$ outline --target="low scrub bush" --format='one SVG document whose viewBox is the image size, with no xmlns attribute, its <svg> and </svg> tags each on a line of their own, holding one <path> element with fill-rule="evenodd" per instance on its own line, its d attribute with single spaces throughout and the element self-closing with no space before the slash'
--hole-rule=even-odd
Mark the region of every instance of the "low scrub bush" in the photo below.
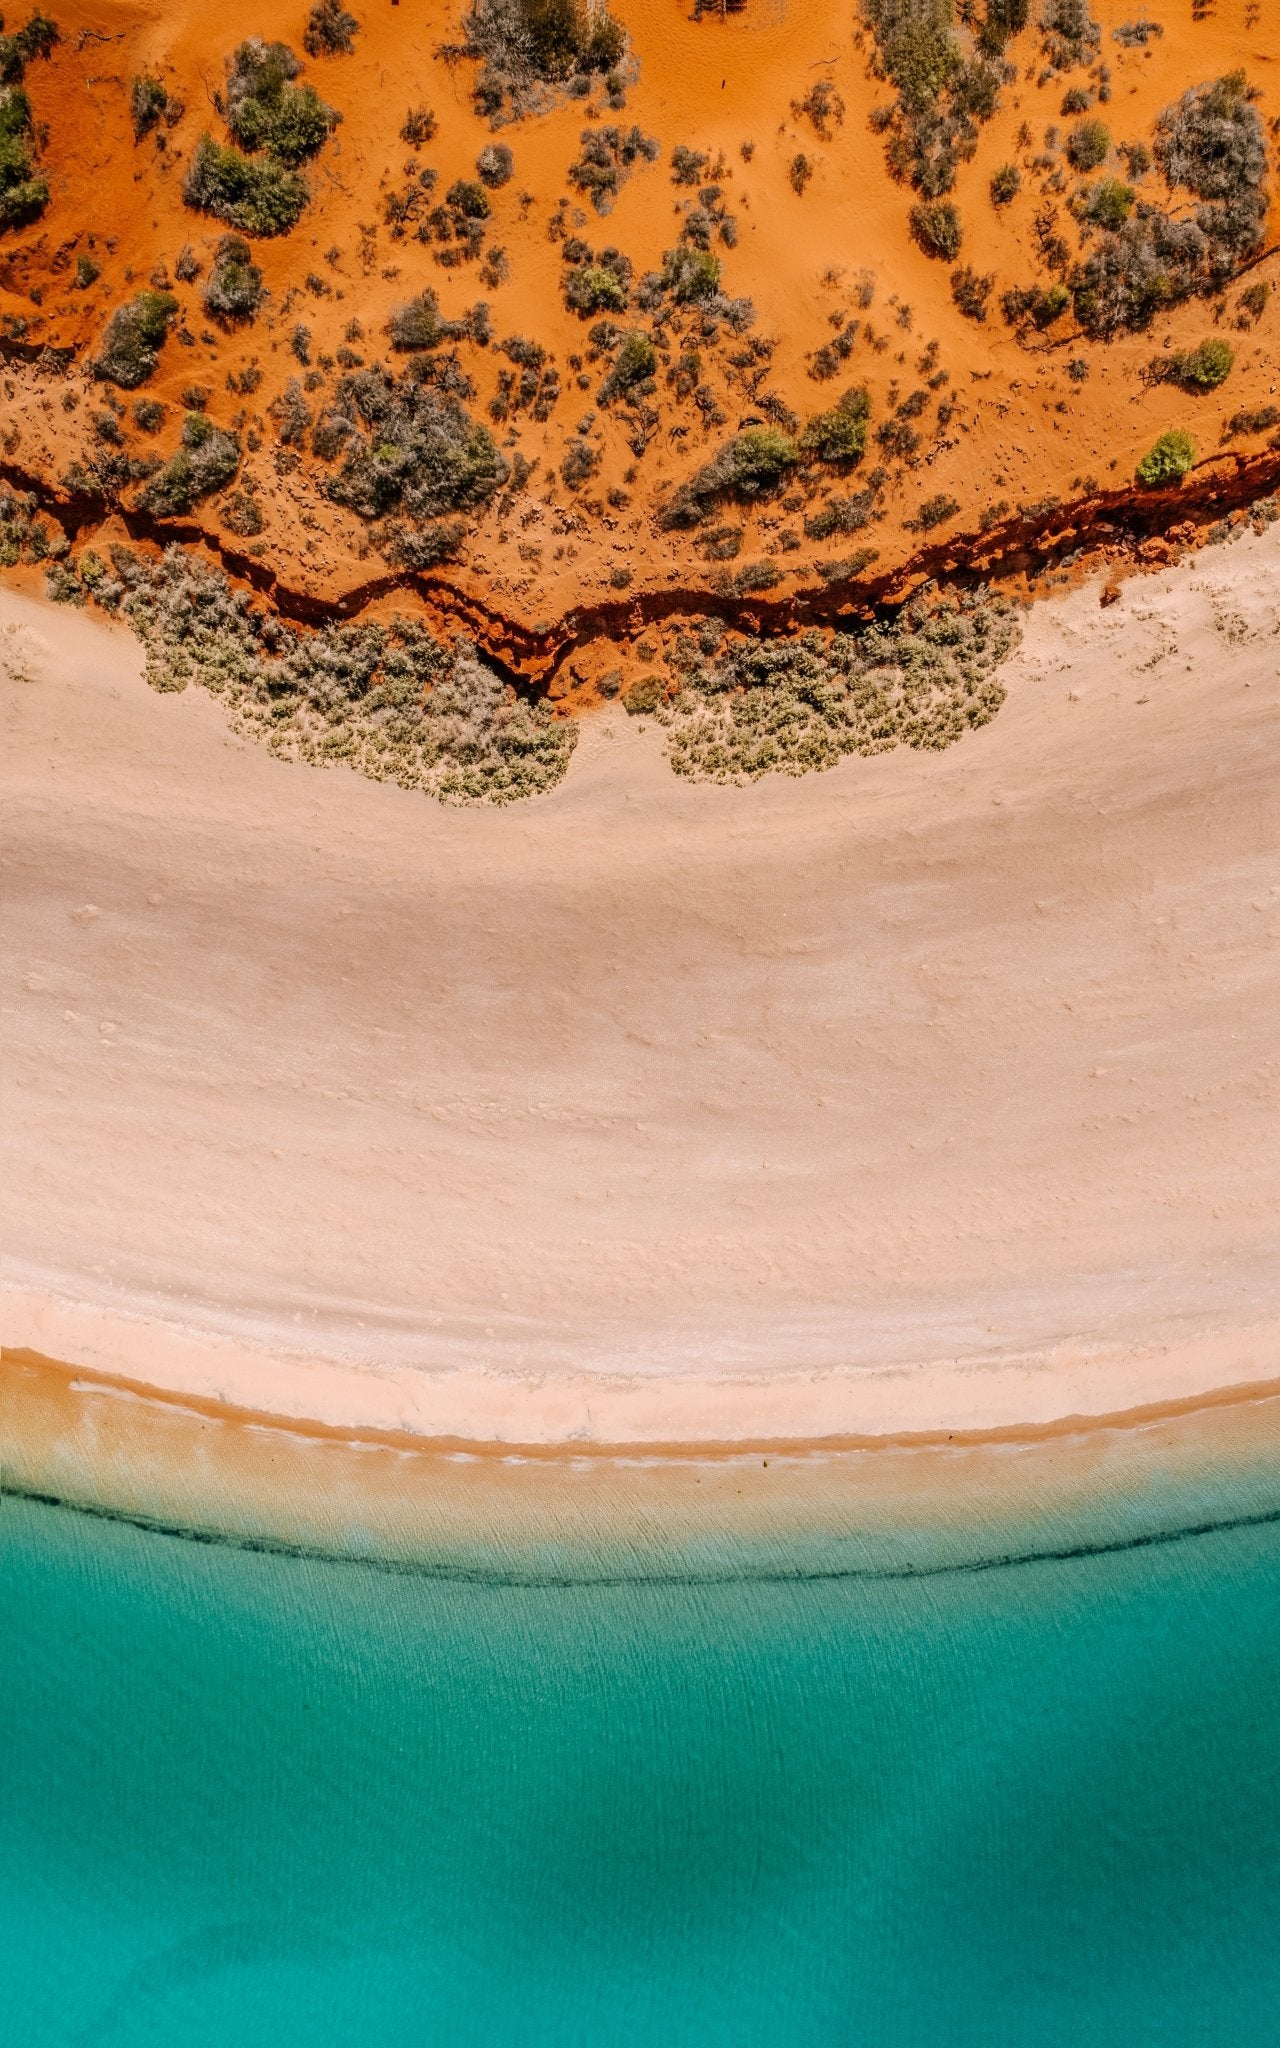
<svg viewBox="0 0 1280 2048">
<path fill-rule="evenodd" d="M 612 124 L 583 131 L 580 136 L 580 156 L 569 166 L 568 177 L 575 188 L 589 197 L 596 212 L 604 215 L 610 211 L 618 192 L 637 161 L 654 162 L 660 154 L 660 146 L 655 138 L 646 135 L 634 124 L 628 131 Z"/>
<path fill-rule="evenodd" d="M 999 209 L 1011 203 L 1021 189 L 1021 173 L 1015 164 L 1007 163 L 998 168 L 992 175 L 989 186 L 989 193 L 993 205 Z"/>
<path fill-rule="evenodd" d="M 959 252 L 964 237 L 958 210 L 952 202 L 940 199 L 914 204 L 909 215 L 911 231 L 918 244 L 925 253 L 942 260 L 953 261 Z"/>
<path fill-rule="evenodd" d="M 304 51 L 312 58 L 351 53 L 359 26 L 357 19 L 341 5 L 341 0 L 316 0 L 310 11 L 303 39 Z"/>
<path fill-rule="evenodd" d="M 895 104 L 879 110 L 874 123 L 887 137 L 887 159 L 891 173 L 931 199 L 952 189 L 958 164 L 976 153 L 980 125 L 995 113 L 1003 80 L 1002 54 L 1005 40 L 1026 22 L 1026 0 L 992 0 L 975 47 L 961 41 L 955 30 L 952 0 L 863 0 L 863 11 L 875 35 L 879 69 L 897 90 Z"/>
<path fill-rule="evenodd" d="M 1215 389 L 1225 382 L 1234 364 L 1234 349 L 1223 337 L 1210 337 L 1193 349 L 1178 351 L 1153 361 L 1150 373 L 1155 380 L 1171 382 L 1190 392 L 1203 392 Z"/>
<path fill-rule="evenodd" d="M 171 324 L 178 311 L 178 302 L 171 293 L 145 290 L 113 313 L 93 367 L 95 376 L 127 389 L 133 389 L 145 382 L 154 372 Z"/>
<path fill-rule="evenodd" d="M 287 45 L 253 38 L 241 44 L 228 61 L 227 124 L 235 141 L 250 154 L 267 149 L 277 161 L 294 168 L 316 154 L 342 116 L 322 101 L 310 85 L 299 86 L 294 82 L 303 67 Z"/>
<path fill-rule="evenodd" d="M 847 390 L 834 407 L 817 415 L 809 421 L 801 433 L 799 445 L 805 454 L 825 463 L 837 466 L 850 466 L 861 459 L 865 449 L 870 409 L 869 397 L 865 386 Z"/>
<path fill-rule="evenodd" d="M 37 11 L 18 31 L 4 34 L 0 16 L 0 231 L 29 224 L 41 215 L 49 199 L 49 184 L 39 169 L 36 133 L 29 98 L 23 83 L 28 63 L 37 59 L 47 59 L 58 40 L 58 29 L 53 21 Z"/>
<path fill-rule="evenodd" d="M 309 189 L 301 176 L 269 157 L 253 158 L 232 147 L 220 146 L 207 133 L 198 141 L 183 186 L 184 202 L 195 211 L 206 212 L 249 235 L 263 239 L 288 233 L 296 224 L 309 200 Z"/>
<path fill-rule="evenodd" d="M 776 772 L 796 774 L 829 768 L 850 755 L 872 755 L 903 744 L 922 749 L 942 749 L 993 718 L 1006 694 L 996 671 L 1020 639 L 1015 615 L 982 592 L 930 608 L 911 604 L 892 623 L 828 635 L 815 630 L 794 638 L 708 637 L 710 652 L 695 634 L 681 634 L 669 659 L 670 677 L 653 706 L 653 714 L 669 731 L 669 756 L 676 772 L 698 781 L 741 782 Z"/>
<path fill-rule="evenodd" d="M 434 387 L 419 372 L 430 368 L 430 359 L 418 359 L 396 378 L 380 365 L 348 373 L 339 381 L 312 434 L 313 449 L 325 460 L 340 459 L 338 469 L 324 486 L 331 499 L 371 521 L 392 513 L 420 521 L 484 506 L 507 479 L 510 466 L 495 445 L 488 429 L 469 415 L 457 397 Z"/>
<path fill-rule="evenodd" d="M 151 72 L 133 76 L 130 83 L 130 109 L 133 125 L 135 141 L 140 141 L 169 114 L 171 106 L 170 96 L 162 81 Z"/>
<path fill-rule="evenodd" d="M 625 336 L 598 393 L 599 402 L 606 404 L 617 398 L 635 395 L 641 387 L 652 388 L 658 365 L 658 355 L 650 336 L 635 329 Z"/>
<path fill-rule="evenodd" d="M 466 56 L 481 66 L 472 94 L 477 110 L 494 122 L 533 111 L 560 90 L 588 87 L 595 76 L 617 80 L 617 70 L 627 55 L 626 33 L 604 5 L 591 7 L 586 0 L 476 0 L 464 20 L 464 42 L 441 53 L 447 57 Z M 621 90 L 615 89 L 610 97 L 621 102 Z"/>
<path fill-rule="evenodd" d="M 989 300 L 995 283 L 994 273 L 980 274 L 967 265 L 953 271 L 951 279 L 951 290 L 953 301 L 964 316 L 978 322 L 985 322 Z"/>
<path fill-rule="evenodd" d="M 248 244 L 237 236 L 227 235 L 219 241 L 203 296 L 206 309 L 215 317 L 227 323 L 251 319 L 260 306 L 265 295 L 263 272 L 252 260 Z"/>
<path fill-rule="evenodd" d="M 575 237 L 565 242 L 562 252 L 565 265 L 562 287 L 566 305 L 584 319 L 603 313 L 623 311 L 628 306 L 633 272 L 630 259 L 621 251 L 611 246 L 595 254 L 588 245 Z"/>
<path fill-rule="evenodd" d="M 201 686 L 220 700 L 234 729 L 266 744 L 277 756 L 316 765 L 344 764 L 372 778 L 425 792 L 446 803 L 505 803 L 548 790 L 564 776 L 577 735 L 573 722 L 557 718 L 545 702 L 524 700 L 461 639 L 446 644 L 417 621 L 402 616 L 379 622 L 339 622 L 309 633 L 293 626 L 181 549 L 172 548 L 154 565 L 113 549 L 121 610 L 144 644 L 147 682 L 161 692 Z"/>
<path fill-rule="evenodd" d="M 1182 429 L 1173 429 L 1161 435 L 1152 448 L 1141 460 L 1136 471 L 1137 480 L 1146 487 L 1154 487 L 1181 482 L 1193 466 L 1195 459 L 1195 447 L 1191 436 Z"/>
<path fill-rule="evenodd" d="M 199 500 L 219 490 L 232 481 L 239 467 L 240 451 L 237 437 L 215 426 L 203 412 L 189 412 L 184 422 L 180 448 L 153 476 L 141 494 L 140 503 L 157 518 L 184 514 Z"/>
<path fill-rule="evenodd" d="M 1260 407 L 1237 410 L 1225 423 L 1225 434 L 1229 436 L 1237 434 L 1252 435 L 1266 432 L 1280 425 L 1280 408 L 1272 404 Z"/>
<path fill-rule="evenodd" d="M 1103 122 L 1095 118 L 1078 122 L 1067 138 L 1066 151 L 1069 162 L 1079 173 L 1094 170 L 1105 161 L 1111 146 L 1110 132 Z"/>
<path fill-rule="evenodd" d="M 498 189 L 508 183 L 513 175 L 514 163 L 513 151 L 505 144 L 491 143 L 481 150 L 476 162 L 477 175 L 488 189 Z"/>
</svg>

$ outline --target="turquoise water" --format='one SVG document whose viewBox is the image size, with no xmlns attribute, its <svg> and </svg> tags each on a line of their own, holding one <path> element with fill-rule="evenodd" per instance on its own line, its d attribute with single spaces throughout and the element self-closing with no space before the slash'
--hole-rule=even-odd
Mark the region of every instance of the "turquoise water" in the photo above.
<svg viewBox="0 0 1280 2048">
<path fill-rule="evenodd" d="M 1109 1554 L 903 1579 L 524 1585 L 461 1582 L 196 1544 L 63 1509 L 7 1499 L 0 1559 L 0 2038 L 57 2048 L 351 2048 L 351 2044 L 664 2048 L 836 2044 L 891 2048 L 1275 2048 L 1280 2030 L 1280 1527 L 1273 1520 Z"/>
</svg>

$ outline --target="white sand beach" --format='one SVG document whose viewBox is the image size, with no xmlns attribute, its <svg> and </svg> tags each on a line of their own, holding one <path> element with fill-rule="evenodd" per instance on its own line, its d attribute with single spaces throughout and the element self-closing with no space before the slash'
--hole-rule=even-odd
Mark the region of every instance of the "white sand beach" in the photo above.
<svg viewBox="0 0 1280 2048">
<path fill-rule="evenodd" d="M 488 1443 L 741 1443 L 988 1428 L 1099 1413 L 1269 1379 L 1280 1355 L 1276 1115 L 1280 881 L 1280 528 L 1124 586 L 1105 610 L 1096 583 L 1034 609 L 996 721 L 943 754 L 895 753 L 743 789 L 690 786 L 666 767 L 660 731 L 611 712 L 586 729 L 564 785 L 523 808 L 460 812 L 338 770 L 291 767 L 232 734 L 208 696 L 152 694 L 125 629 L 0 591 L 0 669 L 4 693 L 4 1343 L 270 1414 Z"/>
</svg>

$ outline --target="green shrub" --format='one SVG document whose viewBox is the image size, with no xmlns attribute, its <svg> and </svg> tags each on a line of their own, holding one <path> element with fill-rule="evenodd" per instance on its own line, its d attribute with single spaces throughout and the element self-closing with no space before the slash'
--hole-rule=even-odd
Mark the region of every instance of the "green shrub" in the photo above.
<svg viewBox="0 0 1280 2048">
<path fill-rule="evenodd" d="M 609 403 L 613 398 L 625 395 L 654 378 L 658 364 L 657 352 L 648 334 L 635 329 L 626 335 L 597 395 L 601 403 Z"/>
<path fill-rule="evenodd" d="M 293 168 L 319 151 L 341 116 L 321 100 L 312 87 L 293 84 L 302 66 L 288 45 L 252 38 L 241 44 L 228 61 L 227 122 L 235 142 L 250 153 L 266 150 L 280 162 Z"/>
<path fill-rule="evenodd" d="M 161 80 L 151 72 L 133 76 L 130 85 L 130 105 L 135 141 L 139 141 L 159 123 L 168 110 L 170 104 L 168 92 Z"/>
<path fill-rule="evenodd" d="M 359 26 L 357 19 L 342 7 L 341 0 L 316 0 L 310 11 L 303 41 L 305 51 L 311 57 L 351 53 Z"/>
<path fill-rule="evenodd" d="M 1109 131 L 1102 121 L 1095 118 L 1076 123 L 1067 140 L 1066 153 L 1071 164 L 1077 171 L 1086 172 L 1096 168 L 1104 161 L 1110 150 L 1111 140 Z"/>
<path fill-rule="evenodd" d="M 86 253 L 82 251 L 76 258 L 74 281 L 75 289 L 88 290 L 101 274 L 99 265 Z"/>
<path fill-rule="evenodd" d="M 585 0 L 475 0 L 464 21 L 464 41 L 459 52 L 481 63 L 472 97 L 479 112 L 494 119 L 505 110 L 518 115 L 538 104 L 539 88 L 588 86 L 591 77 L 613 73 L 626 54 L 626 33 L 603 5 L 594 8 Z M 620 103 L 621 93 L 610 94 Z"/>
<path fill-rule="evenodd" d="M 1223 337 L 1211 337 L 1201 342 L 1196 348 L 1177 352 L 1163 361 L 1160 367 L 1164 377 L 1190 391 L 1209 391 L 1224 383 L 1234 364 L 1234 349 Z"/>
<path fill-rule="evenodd" d="M 721 277 L 721 266 L 718 258 L 708 250 L 696 248 L 686 244 L 665 253 L 661 278 L 662 288 L 678 301 L 684 303 L 707 299 L 718 291 Z"/>
<path fill-rule="evenodd" d="M 1133 188 L 1112 175 L 1099 181 L 1086 194 L 1082 210 L 1089 221 L 1114 232 L 1123 226 L 1131 214 L 1136 198 Z"/>
<path fill-rule="evenodd" d="M 959 502 L 945 494 L 938 494 L 921 503 L 914 520 L 906 523 L 915 531 L 928 531 L 950 520 L 960 509 Z"/>
<path fill-rule="evenodd" d="M 928 255 L 952 262 L 959 252 L 963 238 L 960 216 L 954 204 L 944 199 L 914 204 L 910 214 L 911 231 L 918 244 Z"/>
<path fill-rule="evenodd" d="M 803 451 L 826 463 L 849 466 L 860 460 L 865 450 L 870 404 L 866 387 L 847 390 L 834 407 L 815 416 L 805 427 L 799 439 Z"/>
<path fill-rule="evenodd" d="M 1145 486 L 1153 487 L 1180 482 L 1194 465 L 1195 449 L 1191 436 L 1182 429 L 1172 429 L 1161 435 L 1152 448 L 1138 465 L 1136 473 L 1138 481 Z"/>
<path fill-rule="evenodd" d="M 35 157 L 35 138 L 28 95 L 19 83 L 0 85 L 0 230 L 25 225 L 38 217 L 48 202 L 49 183 L 39 172 Z"/>
<path fill-rule="evenodd" d="M 446 322 L 441 316 L 436 292 L 428 287 L 406 304 L 392 311 L 387 323 L 387 332 L 393 347 L 401 352 L 413 352 L 433 349 L 442 341 L 456 335 L 460 330 L 455 324 Z"/>
<path fill-rule="evenodd" d="M 400 138 L 416 150 L 432 140 L 436 132 L 437 122 L 433 111 L 424 105 L 414 109 L 410 109 L 400 130 Z"/>
<path fill-rule="evenodd" d="M 113 313 L 104 336 L 102 347 L 93 366 L 95 376 L 128 389 L 137 388 L 154 373 L 171 324 L 178 311 L 178 302 L 171 293 L 145 290 Z"/>
<path fill-rule="evenodd" d="M 206 308 L 215 317 L 228 322 L 252 318 L 265 296 L 262 270 L 252 262 L 248 244 L 235 235 L 227 235 L 220 240 L 216 248 L 210 276 L 203 295 Z"/>
<path fill-rule="evenodd" d="M 483 184 L 490 189 L 497 189 L 509 182 L 513 174 L 514 164 L 513 152 L 506 144 L 492 143 L 481 150 L 476 162 L 477 173 Z"/>
<path fill-rule="evenodd" d="M 263 239 L 287 233 L 296 225 L 311 195 L 304 179 L 269 156 L 250 158 L 234 147 L 219 146 L 206 132 L 198 141 L 183 185 L 183 198 L 190 208 L 210 214 L 249 235 Z"/>
<path fill-rule="evenodd" d="M 654 714 L 663 703 L 665 692 L 663 680 L 658 674 L 648 674 L 639 678 L 622 694 L 621 701 L 627 712 L 634 717 Z"/>
<path fill-rule="evenodd" d="M 175 516 L 190 510 L 197 501 L 226 486 L 234 477 L 239 466 L 240 448 L 235 436 L 215 426 L 203 412 L 189 412 L 183 424 L 182 444 L 176 453 L 158 470 L 142 492 L 140 502 L 155 517 Z"/>
<path fill-rule="evenodd" d="M 989 190 L 992 203 L 998 208 L 1008 205 L 1017 195 L 1021 187 L 1021 174 L 1018 168 L 1010 163 L 1005 163 L 996 170 L 990 181 Z"/>
</svg>

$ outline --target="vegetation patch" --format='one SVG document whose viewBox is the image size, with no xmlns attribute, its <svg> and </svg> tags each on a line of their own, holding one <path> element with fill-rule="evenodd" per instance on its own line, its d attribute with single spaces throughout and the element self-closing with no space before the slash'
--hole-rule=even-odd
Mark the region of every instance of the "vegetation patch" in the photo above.
<svg viewBox="0 0 1280 2048">
<path fill-rule="evenodd" d="M 637 161 L 654 162 L 661 153 L 658 141 L 633 124 L 627 131 L 614 124 L 583 130 L 580 137 L 580 156 L 569 166 L 568 177 L 575 188 L 589 197 L 596 212 L 602 214 L 610 212 L 618 192 Z"/>
<path fill-rule="evenodd" d="M 263 272 L 253 261 L 248 244 L 237 236 L 227 235 L 219 241 L 203 296 L 206 309 L 217 319 L 230 323 L 251 319 L 260 306 L 265 295 Z"/>
<path fill-rule="evenodd" d="M 794 775 L 832 767 L 849 755 L 872 755 L 903 744 L 922 749 L 942 749 L 993 718 L 1006 693 L 996 671 L 1016 646 L 1021 633 L 1013 613 L 996 598 L 981 593 L 930 605 L 914 602 L 891 623 L 828 635 L 816 630 L 795 638 L 725 640 L 718 621 L 705 621 L 699 633 L 682 633 L 668 662 L 669 682 L 651 711 L 669 730 L 669 756 L 676 772 L 695 780 L 742 783 L 775 771 Z"/>
<path fill-rule="evenodd" d="M 1028 0 L 989 0 L 981 29 L 957 30 L 952 0 L 863 0 L 863 11 L 876 41 L 876 70 L 896 88 L 896 101 L 873 116 L 873 124 L 887 136 L 886 155 L 891 174 L 931 199 L 952 189 L 959 164 L 975 155 L 981 125 L 995 114 L 1006 75 L 1003 57 L 1005 41 L 1027 24 Z M 962 9 L 966 23 L 974 23 L 977 10 Z"/>
<path fill-rule="evenodd" d="M 193 209 L 214 215 L 247 235 L 266 238 L 290 232 L 306 207 L 311 193 L 297 167 L 317 154 L 341 116 L 319 98 L 311 86 L 295 84 L 302 65 L 287 45 L 252 38 L 239 46 L 227 63 L 226 119 L 234 144 L 222 147 L 206 132 L 197 143 L 183 186 L 184 201 Z"/>
<path fill-rule="evenodd" d="M 473 90 L 474 104 L 494 125 L 539 110 L 564 92 L 585 94 L 597 79 L 604 81 L 611 104 L 622 104 L 627 41 L 624 30 L 605 5 L 593 6 L 586 0 L 476 0 L 463 22 L 464 41 L 438 52 L 447 61 L 465 57 L 481 65 Z"/>
<path fill-rule="evenodd" d="M 57 26 L 48 18 L 37 12 L 16 32 L 4 34 L 0 16 L 0 231 L 30 224 L 41 215 L 49 199 L 49 183 L 39 170 L 36 132 L 29 98 L 23 83 L 28 63 L 35 59 L 47 59 L 58 39 Z"/>
<path fill-rule="evenodd" d="M 1170 382 L 1189 392 L 1203 392 L 1215 389 L 1224 383 L 1234 364 L 1234 351 L 1230 343 L 1221 337 L 1209 337 L 1193 349 L 1177 351 L 1155 359 L 1149 367 L 1148 375 L 1155 382 Z"/>
<path fill-rule="evenodd" d="M 147 681 L 159 691 L 177 691 L 195 683 L 221 700 L 235 729 L 265 742 L 278 757 L 321 765 L 344 763 L 371 778 L 426 792 L 447 803 L 502 803 L 541 793 L 563 778 L 577 735 L 573 723 L 556 718 L 543 702 L 528 702 L 481 660 L 467 640 L 445 643 L 408 617 L 375 623 L 337 623 L 310 633 L 293 627 L 228 582 L 224 575 L 174 547 L 158 562 L 141 561 L 123 549 L 112 550 L 114 576 L 100 564 L 86 584 L 82 558 L 66 572 L 71 589 L 126 617 L 144 644 Z"/>
<path fill-rule="evenodd" d="M 304 51 L 312 58 L 351 53 L 359 26 L 357 19 L 341 5 L 341 0 L 318 0 L 311 9 L 303 39 Z"/>
<path fill-rule="evenodd" d="M 1152 448 L 1138 465 L 1136 473 L 1138 481 L 1145 486 L 1152 487 L 1180 483 L 1193 466 L 1195 459 L 1195 447 L 1191 436 L 1182 429 L 1173 429 L 1161 435 Z"/>
<path fill-rule="evenodd" d="M 451 378 L 452 366 L 429 356 L 417 358 L 397 377 L 381 365 L 360 369 L 341 378 L 312 432 L 312 450 L 322 460 L 339 464 L 324 486 L 329 498 L 371 522 L 395 515 L 418 523 L 483 508 L 507 480 L 511 469 L 485 425 L 471 417 L 455 394 L 435 380 Z M 430 533 L 417 544 L 395 527 L 380 536 L 387 550 L 416 567 L 431 566 L 422 549 L 435 561 L 456 547 L 461 529 L 452 526 Z"/>
<path fill-rule="evenodd" d="M 1076 316 L 1087 332 L 1102 336 L 1145 326 L 1163 307 L 1192 295 L 1217 292 L 1263 242 L 1268 208 L 1265 136 L 1244 75 L 1239 72 L 1190 90 L 1162 114 L 1156 127 L 1154 157 L 1173 196 L 1188 191 L 1199 202 L 1191 216 L 1136 198 L 1117 225 L 1104 220 L 1105 233 L 1071 279 Z M 1115 195 L 1102 203 L 1120 209 Z"/>
<path fill-rule="evenodd" d="M 178 302 L 171 293 L 146 289 L 113 313 L 93 368 L 97 377 L 127 389 L 136 388 L 148 380 L 158 366 L 159 355 L 178 310 Z"/>
<path fill-rule="evenodd" d="M 140 496 L 140 505 L 157 517 L 178 516 L 190 510 L 199 500 L 227 486 L 234 478 L 239 467 L 240 449 L 237 437 L 214 425 L 202 411 L 189 412 L 184 421 L 180 448 L 151 478 Z"/>
</svg>

